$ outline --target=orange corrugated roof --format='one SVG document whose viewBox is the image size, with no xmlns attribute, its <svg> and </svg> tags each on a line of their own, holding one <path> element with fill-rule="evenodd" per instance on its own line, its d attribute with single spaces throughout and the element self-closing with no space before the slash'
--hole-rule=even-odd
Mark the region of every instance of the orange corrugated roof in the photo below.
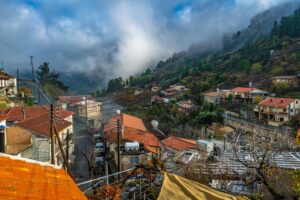
<svg viewBox="0 0 300 200">
<path fill-rule="evenodd" d="M 31 131 L 38 134 L 44 135 L 50 137 L 50 117 L 49 113 L 47 113 L 42 115 L 28 119 L 21 121 L 15 125 Z M 65 120 L 56 118 L 55 123 L 58 133 L 59 132 L 68 127 L 72 124 L 71 123 Z"/>
<path fill-rule="evenodd" d="M 239 92 L 243 93 L 248 92 L 255 90 L 257 90 L 257 88 L 243 87 L 238 87 L 233 89 L 230 91 L 235 92 Z"/>
<path fill-rule="evenodd" d="M 24 115 L 26 120 L 27 119 L 35 117 L 50 112 L 50 108 L 45 106 L 33 106 L 31 107 L 22 107 L 4 108 L 0 108 L 0 114 L 6 115 L 8 121 L 20 121 L 24 120 Z M 63 119 L 69 116 L 74 114 L 71 112 L 61 109 L 55 109 L 55 115 L 61 115 Z"/>
<path fill-rule="evenodd" d="M 268 97 L 268 98 L 264 100 L 260 103 L 258 104 L 265 106 L 283 107 L 286 107 L 293 102 L 297 100 L 296 99 L 286 98 L 280 98 L 272 97 Z"/>
<path fill-rule="evenodd" d="M 182 138 L 174 136 L 172 136 L 167 138 L 163 140 L 162 139 L 162 144 L 170 148 L 174 149 L 178 151 L 180 151 L 191 148 L 196 148 L 196 141 L 191 139 Z"/>
<path fill-rule="evenodd" d="M 51 165 L 46 165 L 43 163 L 18 158 L 14 156 L 9 156 L 6 154 L 0 154 L 0 199 L 11 200 L 24 199 L 29 200 L 52 200 L 56 199 L 73 200 L 88 200 L 85 196 L 80 190 L 75 183 L 67 173 L 63 170 Z"/>
</svg>

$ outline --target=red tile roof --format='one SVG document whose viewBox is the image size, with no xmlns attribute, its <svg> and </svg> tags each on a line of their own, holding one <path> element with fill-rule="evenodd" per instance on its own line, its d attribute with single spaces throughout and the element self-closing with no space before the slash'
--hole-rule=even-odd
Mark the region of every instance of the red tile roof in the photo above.
<svg viewBox="0 0 300 200">
<path fill-rule="evenodd" d="M 257 88 L 242 87 L 238 87 L 231 90 L 233 92 L 237 92 L 244 93 L 249 92 L 255 90 L 257 90 Z"/>
<path fill-rule="evenodd" d="M 12 200 L 15 199 L 24 199 L 45 200 L 61 199 L 68 200 L 88 200 L 85 196 L 80 190 L 76 184 L 68 174 L 63 170 L 55 166 L 26 159 L 18 158 L 14 156 L 9 156 L 6 154 L 0 154 L 0 199 Z"/>
<path fill-rule="evenodd" d="M 41 115 L 50 112 L 50 108 L 45 106 L 34 106 L 30 107 L 22 107 L 4 108 L 0 108 L 0 114 L 5 115 L 6 115 L 6 119 L 9 121 L 20 121 Z M 56 109 L 55 112 L 55 116 L 58 115 L 62 117 L 60 118 L 65 118 L 74 114 L 73 113 L 62 109 Z"/>
<path fill-rule="evenodd" d="M 45 113 L 45 114 L 31 118 L 23 120 L 24 121 L 19 122 L 16 124 L 15 125 L 23 128 L 38 134 L 50 137 L 51 136 L 50 131 L 50 117 L 49 113 Z M 71 123 L 65 120 L 56 117 L 55 124 L 55 126 L 58 132 L 62 131 L 63 130 L 71 125 Z"/>
<path fill-rule="evenodd" d="M 265 106 L 278 107 L 286 107 L 292 103 L 292 102 L 296 101 L 296 99 L 286 98 L 282 98 L 270 97 L 266 99 L 259 103 L 259 105 Z"/>
<path fill-rule="evenodd" d="M 1 115 L 0 113 L 0 121 L 6 120 L 6 115 Z"/>
<path fill-rule="evenodd" d="M 180 138 L 181 137 L 172 136 L 167 138 L 163 140 L 162 139 L 162 144 L 168 147 L 176 150 L 179 151 L 186 150 L 184 149 L 196 148 L 196 141 L 192 139 Z"/>
</svg>

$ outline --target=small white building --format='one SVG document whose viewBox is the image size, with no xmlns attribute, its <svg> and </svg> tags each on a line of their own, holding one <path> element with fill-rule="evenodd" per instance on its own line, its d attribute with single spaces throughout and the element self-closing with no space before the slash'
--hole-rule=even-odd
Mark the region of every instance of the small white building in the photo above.
<svg viewBox="0 0 300 200">
<path fill-rule="evenodd" d="M 0 96 L 4 96 L 13 97 L 17 94 L 17 80 L 16 78 L 12 76 L 7 74 L 8 73 L 2 72 L 0 70 Z"/>
</svg>

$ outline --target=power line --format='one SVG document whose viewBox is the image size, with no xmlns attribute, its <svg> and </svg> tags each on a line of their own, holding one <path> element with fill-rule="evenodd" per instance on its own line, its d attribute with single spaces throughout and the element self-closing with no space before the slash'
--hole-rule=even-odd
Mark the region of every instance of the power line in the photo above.
<svg viewBox="0 0 300 200">
<path fill-rule="evenodd" d="M 96 181 L 100 180 L 114 176 L 127 172 L 134 170 L 136 168 L 129 168 L 131 169 L 123 170 L 124 171 L 114 173 L 109 175 L 96 178 L 88 181 L 82 182 L 77 184 L 78 186 L 82 185 Z"/>
</svg>

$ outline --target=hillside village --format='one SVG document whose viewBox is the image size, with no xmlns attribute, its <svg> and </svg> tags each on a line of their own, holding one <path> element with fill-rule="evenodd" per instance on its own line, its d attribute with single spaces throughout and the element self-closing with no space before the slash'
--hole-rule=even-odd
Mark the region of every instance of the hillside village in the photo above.
<svg viewBox="0 0 300 200">
<path fill-rule="evenodd" d="M 244 46 L 240 49 L 229 52 L 216 52 L 196 61 L 189 60 L 187 66 L 175 67 L 177 57 L 172 57 L 159 63 L 154 69 L 148 69 L 143 73 L 125 78 L 110 79 L 106 89 L 88 94 L 71 94 L 60 75 L 45 61 L 34 71 L 33 64 L 31 78 L 22 77 L 19 72 L 14 76 L 2 70 L 0 76 L 0 199 L 152 199 L 299 199 L 300 163 L 300 45 L 299 39 L 300 35 L 289 35 L 284 28 L 293 26 L 284 24 L 286 18 L 282 18 L 281 26 L 275 23 L 269 39 Z M 299 28 L 299 8 L 289 19 L 298 19 L 297 24 Z M 167 70 L 173 63 L 175 68 Z"/>
</svg>

